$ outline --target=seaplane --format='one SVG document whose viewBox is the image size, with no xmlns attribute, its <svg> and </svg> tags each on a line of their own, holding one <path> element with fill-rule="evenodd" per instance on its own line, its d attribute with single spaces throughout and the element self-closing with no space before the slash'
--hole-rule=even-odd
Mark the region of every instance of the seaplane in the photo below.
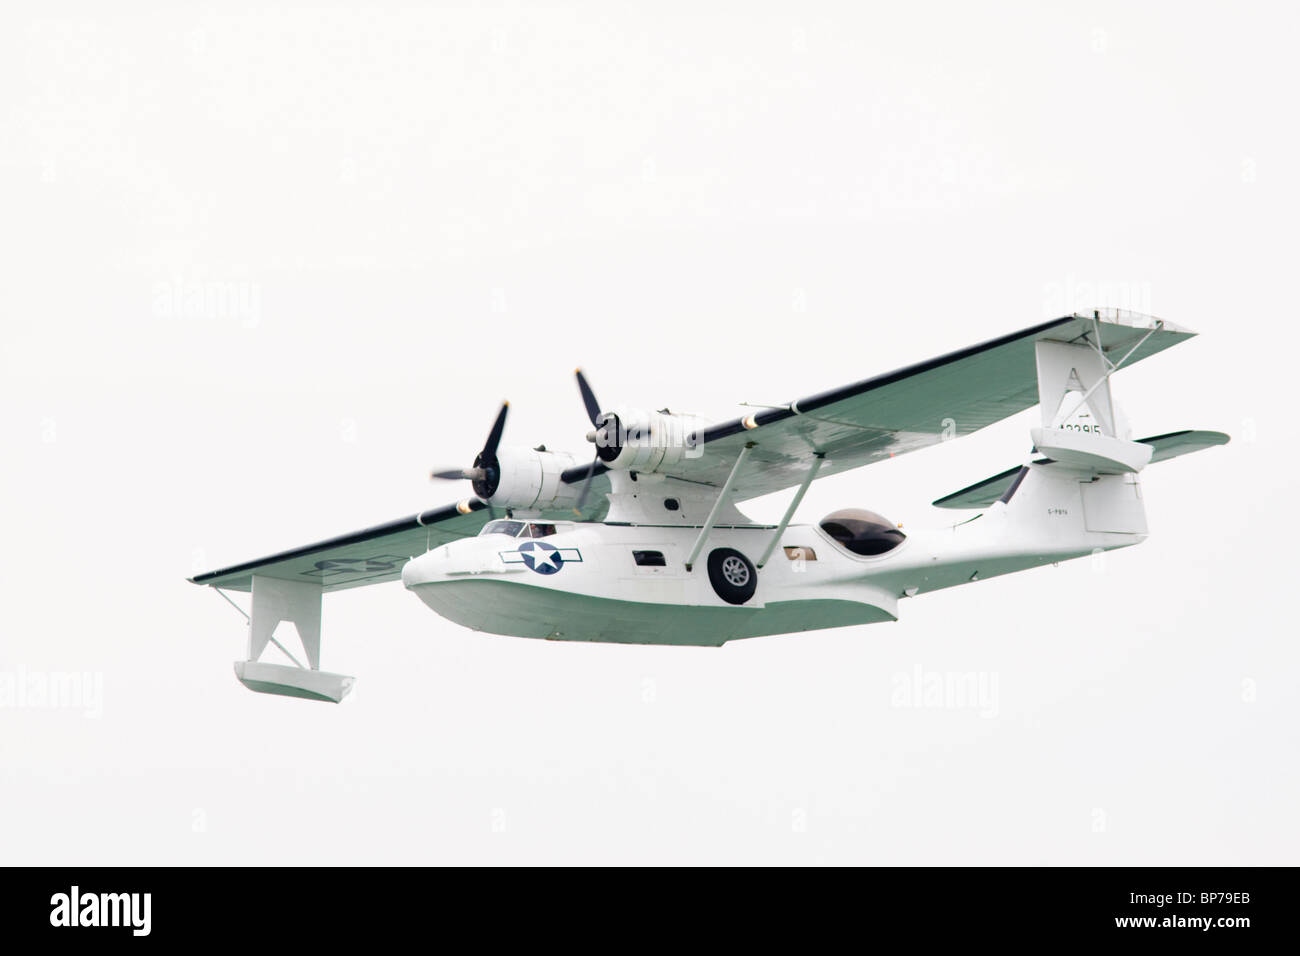
<svg viewBox="0 0 1300 956">
<path fill-rule="evenodd" d="M 1113 374 L 1194 336 L 1193 332 L 1152 316 L 1102 309 L 1061 317 L 896 370 L 725 421 L 600 402 L 581 369 L 575 377 L 589 425 L 587 454 L 503 445 L 509 404 L 503 404 L 471 466 L 433 471 L 436 481 L 468 481 L 473 495 L 407 517 L 192 577 L 191 582 L 215 589 L 247 619 L 247 653 L 233 666 L 239 682 L 256 692 L 338 703 L 354 686 L 354 677 L 320 670 L 323 594 L 397 581 L 440 616 L 477 632 L 559 641 L 708 646 L 749 638 L 896 621 L 905 598 L 1141 543 L 1148 535 L 1139 474 L 1152 464 L 1229 442 L 1220 431 L 1175 430 L 1136 440 L 1111 392 Z M 948 527 L 905 530 L 875 511 L 846 506 L 811 524 L 792 520 L 813 481 L 973 433 L 1038 404 L 1041 411 L 1025 461 L 931 502 L 964 513 Z M 788 505 L 776 524 L 755 522 L 740 509 L 745 500 L 788 491 Z M 296 630 L 305 664 L 275 634 L 285 622 Z M 273 644 L 288 662 L 261 659 Z M 228 592 L 249 593 L 247 612 Z"/>
</svg>

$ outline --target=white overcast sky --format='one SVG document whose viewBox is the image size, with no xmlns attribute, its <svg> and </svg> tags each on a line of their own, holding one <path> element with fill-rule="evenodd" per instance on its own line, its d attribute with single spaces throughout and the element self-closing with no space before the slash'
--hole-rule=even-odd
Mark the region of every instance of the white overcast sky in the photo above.
<svg viewBox="0 0 1300 956">
<path fill-rule="evenodd" d="M 438 862 L 1297 863 L 1300 687 L 1294 618 L 1296 425 L 1297 13 L 1275 4 L 1087 4 L 504 5 L 7 3 L 0 14 L 0 426 L 1 430 L 0 677 L 91 673 L 100 714 L 11 704 L 0 709 L 0 862 L 49 864 Z M 359 677 L 355 698 L 339 707 L 248 694 L 230 672 L 245 643 L 242 618 L 187 575 L 411 513 L 463 495 L 426 474 L 471 460 L 502 397 L 513 403 L 506 441 L 581 450 L 586 423 L 571 371 L 582 363 L 602 400 L 731 417 L 740 402 L 783 402 L 1093 305 L 1130 306 L 1202 333 L 1115 379 L 1138 436 L 1196 426 L 1231 432 L 1233 444 L 1151 468 L 1143 477 L 1152 536 L 1142 547 L 904 602 L 900 622 L 694 649 L 576 646 L 472 634 L 435 616 L 396 583 L 325 598 L 324 666 Z M 804 521 L 852 504 L 915 526 L 952 520 L 927 502 L 1022 460 L 1034 412 L 962 441 L 817 483 L 799 512 Z M 920 673 L 981 676 L 997 693 L 992 709 L 899 707 L 896 690 Z M 781 496 L 750 509 L 759 519 L 779 516 Z"/>
</svg>

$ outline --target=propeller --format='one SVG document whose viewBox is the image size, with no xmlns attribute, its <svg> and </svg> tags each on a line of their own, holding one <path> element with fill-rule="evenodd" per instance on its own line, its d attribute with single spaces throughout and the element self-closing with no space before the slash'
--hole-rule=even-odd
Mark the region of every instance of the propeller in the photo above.
<svg viewBox="0 0 1300 956">
<path fill-rule="evenodd" d="M 471 481 L 475 494 L 487 504 L 490 516 L 495 518 L 495 512 L 490 501 L 500 484 L 500 465 L 496 454 L 503 432 L 509 406 L 509 402 L 503 402 L 482 449 L 475 458 L 472 466 L 467 468 L 446 469 L 430 473 L 433 479 L 453 480 L 466 479 Z"/>
<path fill-rule="evenodd" d="M 588 417 L 593 427 L 586 435 L 587 440 L 595 444 L 597 458 L 606 462 L 611 462 L 617 458 L 621 449 L 620 440 L 621 421 L 614 412 L 602 412 L 601 407 L 581 369 L 576 369 L 575 374 Z"/>
<path fill-rule="evenodd" d="M 575 372 L 580 393 L 591 424 L 598 428 L 600 423 L 601 408 L 582 370 L 578 368 Z"/>
<path fill-rule="evenodd" d="M 618 453 L 618 445 L 610 443 L 608 430 L 611 423 L 615 426 L 615 443 L 617 439 L 617 416 L 611 414 L 602 414 L 601 407 L 588 381 L 580 368 L 574 371 L 579 390 L 589 419 L 593 427 L 586 438 L 596 446 L 595 456 L 589 468 L 587 476 L 582 486 L 573 510 L 575 515 L 581 515 L 593 481 L 596 467 L 601 460 L 612 460 Z"/>
</svg>

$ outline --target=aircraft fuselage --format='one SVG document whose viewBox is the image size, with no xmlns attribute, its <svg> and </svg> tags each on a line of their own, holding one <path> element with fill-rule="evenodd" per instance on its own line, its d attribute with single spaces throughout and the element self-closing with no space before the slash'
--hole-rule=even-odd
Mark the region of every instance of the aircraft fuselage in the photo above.
<svg viewBox="0 0 1300 956">
<path fill-rule="evenodd" d="M 1067 498 L 1078 482 L 1052 483 L 1049 508 L 1030 487 L 1014 509 L 999 504 L 976 518 L 948 528 L 915 531 L 889 552 L 875 556 L 852 554 L 818 525 L 789 525 L 761 570 L 752 596 L 739 605 L 724 600 L 710 578 L 707 557 L 718 548 L 732 550 L 757 563 L 776 530 L 769 526 L 713 528 L 692 569 L 686 566 L 699 534 L 699 528 L 577 522 L 564 524 L 542 539 L 491 533 L 451 542 L 412 559 L 402 571 L 403 584 L 442 616 L 469 628 L 498 634 L 559 640 L 714 646 L 742 638 L 896 620 L 901 598 L 1140 542 L 1146 534 L 1089 531 L 1080 503 Z"/>
</svg>

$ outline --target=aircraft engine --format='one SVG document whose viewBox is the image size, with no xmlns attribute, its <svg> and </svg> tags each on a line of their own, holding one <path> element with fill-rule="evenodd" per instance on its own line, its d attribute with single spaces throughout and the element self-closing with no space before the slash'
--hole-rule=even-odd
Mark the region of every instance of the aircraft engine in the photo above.
<svg viewBox="0 0 1300 956">
<path fill-rule="evenodd" d="M 618 407 L 611 411 L 600 413 L 588 438 L 596 445 L 596 456 L 610 468 L 650 473 L 675 464 L 685 458 L 698 457 L 703 451 L 702 438 L 707 422 L 695 416 L 677 415 L 667 411 L 651 412 L 630 407 Z"/>
<path fill-rule="evenodd" d="M 474 483 L 475 494 L 497 507 L 522 510 L 559 507 L 571 507 L 577 495 L 577 488 L 563 483 L 560 478 L 564 471 L 579 463 L 573 455 L 536 449 L 507 447 L 499 449 L 496 458 L 496 467 L 487 476 L 493 480 Z"/>
<path fill-rule="evenodd" d="M 470 480 L 475 496 L 488 504 L 489 512 L 495 515 L 494 506 L 520 510 L 573 506 L 577 493 L 573 486 L 564 484 L 561 479 L 563 472 L 577 463 L 571 454 L 547 451 L 543 445 L 537 448 L 499 447 L 508 412 L 508 403 L 503 403 L 494 421 L 482 449 L 476 456 L 471 466 L 433 471 L 431 478 L 447 480 Z"/>
</svg>

